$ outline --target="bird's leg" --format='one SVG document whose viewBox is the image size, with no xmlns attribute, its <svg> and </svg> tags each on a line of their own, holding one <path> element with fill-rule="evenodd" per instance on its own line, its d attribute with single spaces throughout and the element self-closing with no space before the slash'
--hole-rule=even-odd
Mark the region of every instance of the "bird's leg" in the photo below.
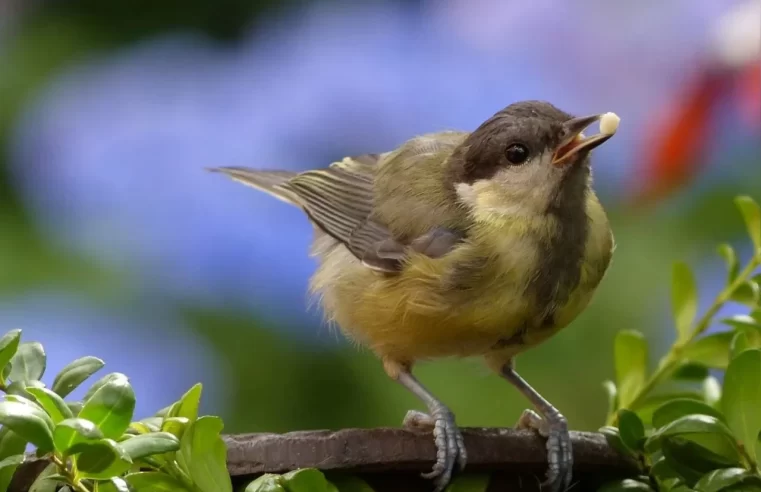
<svg viewBox="0 0 761 492">
<path fill-rule="evenodd" d="M 534 429 L 547 439 L 547 447 L 549 467 L 545 484 L 554 492 L 560 492 L 570 487 L 572 475 L 573 459 L 570 437 L 566 420 L 564 416 L 535 390 L 515 371 L 513 361 L 511 360 L 500 367 L 500 374 L 518 389 L 531 402 L 538 412 L 531 410 L 525 410 L 518 422 L 517 427 Z"/>
<path fill-rule="evenodd" d="M 460 469 L 464 468 L 467 460 L 467 456 L 462 435 L 455 422 L 454 414 L 441 402 L 426 389 L 411 373 L 411 365 L 384 360 L 384 367 L 388 375 L 421 399 L 428 408 L 428 414 L 416 411 L 410 411 L 405 418 L 404 425 L 408 427 L 432 429 L 437 450 L 437 459 L 432 471 L 428 473 L 423 473 L 423 477 L 435 480 L 436 487 L 435 491 L 440 492 L 444 490 L 450 481 L 456 462 Z"/>
</svg>

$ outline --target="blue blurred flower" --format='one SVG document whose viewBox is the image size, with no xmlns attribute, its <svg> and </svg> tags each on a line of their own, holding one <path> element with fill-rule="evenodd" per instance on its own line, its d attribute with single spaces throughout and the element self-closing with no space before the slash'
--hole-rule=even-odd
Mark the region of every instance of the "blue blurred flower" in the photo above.
<svg viewBox="0 0 761 492">
<path fill-rule="evenodd" d="M 144 305 L 139 316 L 121 309 L 98 308 L 73 296 L 56 292 L 38 292 L 14 299 L 4 299 L 0 306 L 0 326 L 4 332 L 13 328 L 22 328 L 22 341 L 38 341 L 44 345 L 47 356 L 47 369 L 43 379 L 46 384 L 52 384 L 53 378 L 65 365 L 82 356 L 90 355 L 100 357 L 107 365 L 89 381 L 73 393 L 72 398 L 81 398 L 92 383 L 109 372 L 120 372 L 128 375 L 137 397 L 135 419 L 144 418 L 176 400 L 195 383 L 200 382 L 204 385 L 202 405 L 203 412 L 223 415 L 226 410 L 225 403 L 233 400 L 226 394 L 227 366 L 202 340 L 192 336 L 192 332 L 175 319 L 164 312 Z"/>
</svg>

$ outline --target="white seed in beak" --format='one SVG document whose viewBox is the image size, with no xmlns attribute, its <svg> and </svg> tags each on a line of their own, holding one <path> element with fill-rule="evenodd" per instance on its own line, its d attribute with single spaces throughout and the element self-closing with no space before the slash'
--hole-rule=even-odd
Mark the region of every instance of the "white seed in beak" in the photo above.
<svg viewBox="0 0 761 492">
<path fill-rule="evenodd" d="M 603 115 L 600 119 L 600 132 L 605 135 L 612 135 L 616 132 L 620 122 L 620 118 L 615 113 L 609 112 Z"/>
</svg>

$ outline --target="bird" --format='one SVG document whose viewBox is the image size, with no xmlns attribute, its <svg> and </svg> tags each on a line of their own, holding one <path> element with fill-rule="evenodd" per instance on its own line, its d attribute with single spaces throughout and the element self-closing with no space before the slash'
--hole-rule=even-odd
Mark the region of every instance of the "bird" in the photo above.
<svg viewBox="0 0 761 492">
<path fill-rule="evenodd" d="M 620 120 L 613 112 L 576 118 L 546 101 L 532 100 L 510 103 L 470 132 L 452 130 L 416 135 L 392 151 L 347 157 L 318 169 L 299 172 L 232 167 L 209 168 L 302 209 L 315 230 L 310 254 L 319 261 L 309 288 L 319 298 L 324 314 L 350 339 L 368 348 L 379 358 L 387 375 L 419 398 L 428 412 L 409 411 L 402 422 L 406 427 L 431 429 L 437 451 L 434 469 L 424 474 L 440 492 L 449 484 L 454 473 L 465 468 L 468 454 L 453 412 L 412 374 L 415 363 L 446 357 L 482 357 L 489 367 L 519 390 L 535 409 L 524 411 L 516 426 L 536 430 L 546 439 L 548 470 L 543 485 L 554 492 L 567 489 L 572 481 L 573 455 L 566 417 L 516 372 L 515 356 L 544 341 L 572 322 L 588 305 L 608 269 L 616 243 L 607 217 L 592 187 L 591 152 L 615 134 Z M 584 131 L 598 121 L 601 132 L 587 137 Z"/>
</svg>

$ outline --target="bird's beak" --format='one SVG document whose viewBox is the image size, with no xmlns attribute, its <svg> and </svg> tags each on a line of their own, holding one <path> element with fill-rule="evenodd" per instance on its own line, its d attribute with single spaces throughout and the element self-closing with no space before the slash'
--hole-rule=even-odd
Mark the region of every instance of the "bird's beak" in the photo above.
<svg viewBox="0 0 761 492">
<path fill-rule="evenodd" d="M 554 154 L 552 163 L 559 166 L 571 161 L 571 157 L 582 151 L 590 151 L 607 141 L 616 132 L 614 127 L 612 131 L 596 134 L 589 137 L 585 137 L 582 132 L 588 127 L 595 122 L 602 119 L 605 115 L 601 114 L 576 118 L 567 121 L 563 124 L 564 134 L 565 135 Z"/>
</svg>

